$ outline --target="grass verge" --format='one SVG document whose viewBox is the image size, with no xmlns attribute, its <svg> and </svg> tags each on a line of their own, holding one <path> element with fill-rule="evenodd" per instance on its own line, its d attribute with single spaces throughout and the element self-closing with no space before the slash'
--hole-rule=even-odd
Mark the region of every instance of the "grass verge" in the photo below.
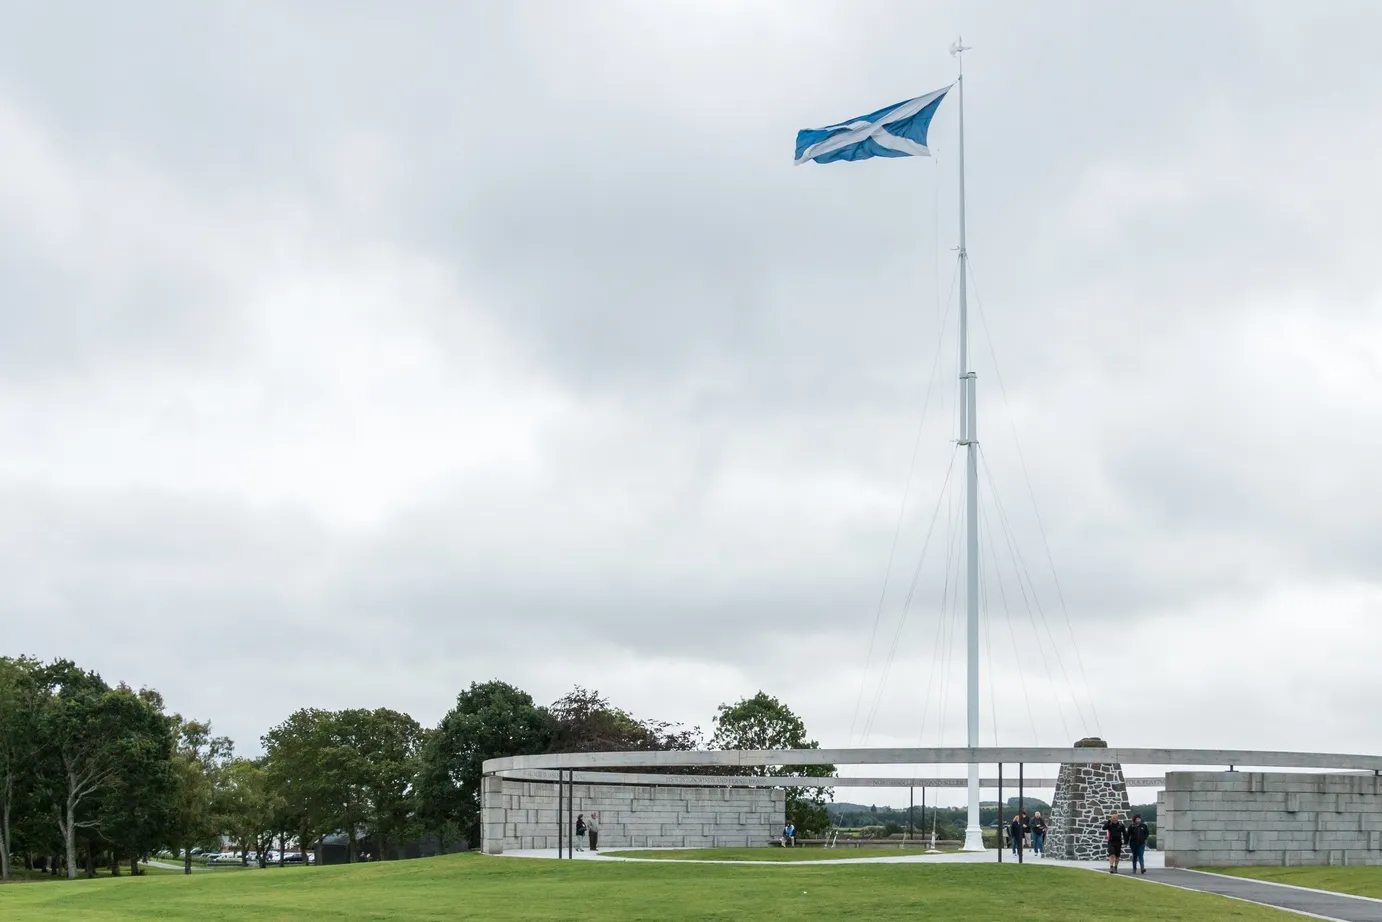
<svg viewBox="0 0 1382 922">
<path fill-rule="evenodd" d="M 773 866 L 539 860 L 455 854 L 432 859 L 317 868 L 298 874 L 194 874 L 0 887 L 0 918 L 42 922 L 121 922 L 192 919 L 198 922 L 239 922 L 243 920 L 345 918 L 381 922 L 446 920 L 620 922 L 862 917 L 874 922 L 939 918 L 952 922 L 987 922 L 1019 913 L 1025 922 L 1125 922 L 1134 906 L 1138 917 L 1175 922 L 1288 922 L 1295 917 L 1273 909 L 1082 870 L 1042 866 L 988 865 L 859 864 L 799 866 L 789 871 Z"/>
<path fill-rule="evenodd" d="M 1303 866 L 1292 867 L 1204 868 L 1215 873 L 1316 889 L 1382 899 L 1382 867 L 1323 867 Z"/>
</svg>

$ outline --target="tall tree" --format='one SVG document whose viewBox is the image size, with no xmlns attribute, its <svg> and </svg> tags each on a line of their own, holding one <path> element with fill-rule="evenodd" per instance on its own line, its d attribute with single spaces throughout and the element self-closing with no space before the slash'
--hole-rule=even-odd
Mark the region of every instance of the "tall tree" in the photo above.
<svg viewBox="0 0 1382 922">
<path fill-rule="evenodd" d="M 710 746 L 716 749 L 736 750 L 819 749 L 818 741 L 808 739 L 804 722 L 786 704 L 760 690 L 755 696 L 734 703 L 719 705 Z M 787 788 L 787 816 L 801 832 L 808 835 L 825 830 L 830 824 L 824 805 L 831 795 L 829 787 L 796 788 Z M 825 765 L 748 767 L 741 770 L 748 774 L 765 775 L 805 775 L 824 778 L 835 775 L 835 766 Z"/>
<path fill-rule="evenodd" d="M 240 758 L 231 760 L 227 767 L 221 807 L 221 814 L 225 829 L 241 848 L 242 860 L 247 861 L 248 852 L 254 851 L 259 868 L 266 867 L 268 850 L 277 831 L 280 805 L 277 793 L 273 790 L 263 764 L 258 761 Z"/>
<path fill-rule="evenodd" d="M 183 854 L 185 874 L 192 874 L 191 849 L 216 836 L 222 829 L 217 810 L 221 790 L 225 782 L 226 765 L 233 756 L 233 744 L 229 738 L 212 736 L 210 723 L 184 719 L 178 714 L 170 718 L 176 740 L 171 766 L 174 781 L 172 800 L 173 819 L 168 844 Z"/>
<path fill-rule="evenodd" d="M 355 776 L 348 780 L 360 789 L 364 824 L 375 840 L 381 859 L 387 860 L 395 846 L 403 839 L 414 822 L 415 792 L 423 732 L 421 726 L 409 715 L 383 708 L 370 711 L 358 710 L 341 712 L 339 719 L 343 738 L 360 757 Z"/>
<path fill-rule="evenodd" d="M 547 752 L 554 736 L 550 717 L 534 703 L 530 695 L 504 682 L 492 681 L 481 684 L 474 683 L 458 696 L 456 706 L 445 715 L 437 729 L 429 736 L 423 752 L 419 794 L 430 825 L 449 822 L 464 831 L 473 846 L 478 844 L 482 766 L 485 760 L 499 757 Z"/>
<path fill-rule="evenodd" d="M 27 658 L 13 659 L 0 657 L 0 880 L 7 881 L 11 878 L 10 856 L 14 845 L 13 832 L 19 804 L 25 797 L 37 754 L 36 724 L 37 685 L 35 677 L 41 667 L 37 661 Z"/>
<path fill-rule="evenodd" d="M 79 830 L 100 826 L 102 821 L 97 810 L 99 800 L 116 781 L 126 749 L 137 740 L 125 740 L 126 731 L 137 732 L 149 706 L 127 690 L 111 690 L 96 673 L 82 670 L 69 661 L 56 661 L 40 670 L 43 692 L 37 715 L 37 735 L 43 747 L 37 763 L 39 780 L 55 807 L 57 822 L 62 838 L 69 880 L 77 875 L 76 837 Z"/>
<path fill-rule="evenodd" d="M 328 760 L 339 761 L 331 712 L 317 709 L 301 709 L 264 735 L 266 781 L 280 799 L 285 822 L 290 821 L 303 853 L 324 835 L 337 829 L 342 815 L 342 796 L 335 788 L 334 771 Z"/>
<path fill-rule="evenodd" d="M 113 866 L 122 858 L 129 860 L 131 875 L 139 874 L 138 860 L 167 842 L 175 823 L 174 797 L 176 780 L 172 764 L 174 746 L 173 723 L 163 712 L 163 699 L 155 690 L 145 688 L 136 693 L 123 684 L 112 692 L 130 704 L 119 715 L 120 740 L 113 753 L 116 769 L 115 775 L 98 800 L 98 818 L 101 835 L 111 846 Z"/>
<path fill-rule="evenodd" d="M 422 735 L 422 727 L 406 714 L 382 708 L 373 710 L 352 709 L 336 712 L 317 710 L 299 711 L 265 737 L 270 784 L 283 793 L 283 815 L 310 819 L 320 833 L 340 830 L 347 835 L 349 860 L 354 860 L 357 834 L 366 830 L 374 836 L 382 856 L 404 835 L 413 818 L 413 799 Z"/>
<path fill-rule="evenodd" d="M 699 728 L 688 729 L 668 722 L 635 718 L 627 712 L 612 705 L 596 691 L 590 691 L 577 685 L 572 691 L 551 705 L 548 710 L 553 722 L 554 734 L 551 751 L 563 752 L 654 750 L 694 750 L 701 740 Z"/>
</svg>

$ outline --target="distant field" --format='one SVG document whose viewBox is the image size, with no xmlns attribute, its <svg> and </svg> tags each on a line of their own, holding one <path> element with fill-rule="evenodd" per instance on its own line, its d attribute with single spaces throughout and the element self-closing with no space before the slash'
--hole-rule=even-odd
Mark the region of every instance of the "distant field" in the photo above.
<svg viewBox="0 0 1382 922">
<path fill-rule="evenodd" d="M 873 847 L 857 847 L 830 849 L 818 847 L 794 848 L 722 848 L 610 851 L 601 853 L 609 856 L 651 860 L 742 861 L 765 861 L 788 862 L 855 859 L 925 854 L 925 848 Z"/>
<path fill-rule="evenodd" d="M 1289 922 L 1300 917 L 1218 897 L 1073 869 L 1005 864 L 852 864 L 785 868 L 778 866 L 536 860 L 453 854 L 431 859 L 316 868 L 293 874 L 258 872 L 160 876 L 0 886 L 0 919 L 30 922 L 136 922 L 185 919 L 206 922 L 294 919 L 407 920 L 493 920 L 497 922 L 643 922 L 647 920 L 775 920 L 809 918 L 862 918 L 877 922 L 934 918 L 954 922 L 984 922 L 1018 916 L 1025 922 L 1126 922 L 1131 917 L 1179 922 Z"/>
<path fill-rule="evenodd" d="M 1206 869 L 1217 873 L 1279 883 L 1382 899 L 1382 867 L 1248 867 L 1244 868 L 1221 868 Z"/>
</svg>

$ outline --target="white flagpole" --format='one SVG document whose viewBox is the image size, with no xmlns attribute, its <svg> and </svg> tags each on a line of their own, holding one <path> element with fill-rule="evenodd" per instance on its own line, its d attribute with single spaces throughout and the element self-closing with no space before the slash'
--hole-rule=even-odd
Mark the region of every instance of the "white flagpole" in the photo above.
<svg viewBox="0 0 1382 922">
<path fill-rule="evenodd" d="M 976 377 L 969 363 L 967 292 L 967 270 L 962 53 L 967 49 L 958 39 L 950 49 L 960 68 L 957 80 L 959 119 L 959 319 L 962 422 L 960 443 L 967 449 L 966 469 L 967 645 L 967 745 L 972 748 L 979 747 L 979 672 L 978 543 Z M 968 766 L 968 814 L 963 851 L 980 851 L 984 850 L 980 814 L 979 765 L 971 762 Z"/>
</svg>

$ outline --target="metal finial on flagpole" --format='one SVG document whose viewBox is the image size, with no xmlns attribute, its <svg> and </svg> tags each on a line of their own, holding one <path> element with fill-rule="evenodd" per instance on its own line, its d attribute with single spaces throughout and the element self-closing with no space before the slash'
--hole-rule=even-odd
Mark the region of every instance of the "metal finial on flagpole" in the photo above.
<svg viewBox="0 0 1382 922">
<path fill-rule="evenodd" d="M 966 534 L 967 582 L 966 604 L 967 626 L 967 747 L 979 747 L 979 671 L 978 546 L 976 375 L 970 367 L 967 298 L 967 259 L 964 149 L 963 70 L 959 62 L 958 91 L 959 207 L 959 314 L 961 401 L 961 443 L 966 449 Z M 980 851 L 984 850 L 980 817 L 979 765 L 971 762 L 968 766 L 968 814 L 963 850 Z M 958 38 L 951 46 L 950 53 L 962 63 L 961 53 L 969 49 Z"/>
</svg>

